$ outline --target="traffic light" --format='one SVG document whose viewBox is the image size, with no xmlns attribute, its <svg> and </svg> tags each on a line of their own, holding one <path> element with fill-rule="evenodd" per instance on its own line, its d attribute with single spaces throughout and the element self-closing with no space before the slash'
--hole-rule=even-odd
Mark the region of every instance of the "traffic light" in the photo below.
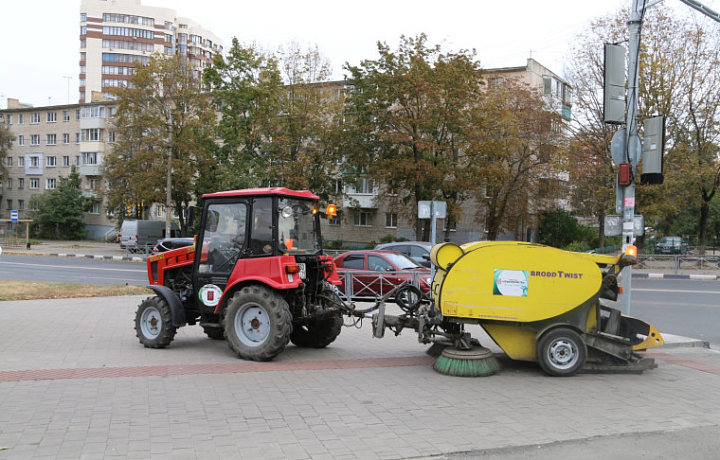
<svg viewBox="0 0 720 460">
<path fill-rule="evenodd" d="M 608 44 L 606 42 L 604 53 L 604 89 L 603 118 L 605 123 L 614 124 L 621 124 L 625 122 L 625 111 L 626 107 L 625 94 L 625 47 L 620 45 Z"/>
<path fill-rule="evenodd" d="M 644 125 L 642 153 L 643 163 L 641 178 L 641 184 L 645 185 L 658 184 L 662 184 L 664 179 L 663 168 L 664 147 L 665 117 L 661 115 L 645 119 Z"/>
</svg>

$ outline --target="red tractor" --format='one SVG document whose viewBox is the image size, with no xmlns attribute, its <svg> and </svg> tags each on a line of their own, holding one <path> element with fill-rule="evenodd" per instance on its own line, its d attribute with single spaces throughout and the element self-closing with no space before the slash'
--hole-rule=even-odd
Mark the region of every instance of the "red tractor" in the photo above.
<svg viewBox="0 0 720 460">
<path fill-rule="evenodd" d="M 202 214 L 195 245 L 165 252 L 148 258 L 147 264 L 150 287 L 156 295 L 145 300 L 138 307 L 135 319 L 135 330 L 140 343 L 149 348 L 164 348 L 171 343 L 179 326 L 199 324 L 210 338 L 227 340 L 229 347 L 241 358 L 258 361 L 268 361 L 283 351 L 289 341 L 300 347 L 322 348 L 334 341 L 342 329 L 342 302 L 338 302 L 335 286 L 340 284 L 332 259 L 322 253 L 320 225 L 319 197 L 308 191 L 295 191 L 284 188 L 264 188 L 221 192 L 203 195 L 201 203 Z M 193 212 L 188 219 L 192 227 Z"/>
</svg>

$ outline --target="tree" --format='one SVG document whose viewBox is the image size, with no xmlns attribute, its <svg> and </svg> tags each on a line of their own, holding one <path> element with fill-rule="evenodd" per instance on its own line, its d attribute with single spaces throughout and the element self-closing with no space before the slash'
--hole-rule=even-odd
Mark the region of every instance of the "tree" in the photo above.
<svg viewBox="0 0 720 460">
<path fill-rule="evenodd" d="M 542 215 L 538 229 L 538 237 L 540 243 L 559 248 L 563 248 L 579 240 L 584 236 L 583 228 L 577 220 L 566 211 L 560 209 L 556 209 Z"/>
<path fill-rule="evenodd" d="M 665 182 L 662 186 L 639 186 L 637 190 L 637 211 L 645 215 L 645 223 L 670 223 L 691 201 L 699 207 L 698 230 L 701 235 L 705 234 L 710 203 L 720 184 L 716 151 L 720 140 L 716 122 L 720 101 L 716 89 L 720 79 L 717 64 L 720 60 L 720 32 L 688 19 L 688 15 L 678 15 L 661 5 L 656 5 L 647 11 L 644 20 L 641 42 L 638 111 L 639 127 L 645 118 L 657 114 L 666 115 L 666 133 Z M 602 120 L 603 43 L 616 43 L 624 41 L 629 12 L 626 8 L 592 22 L 587 32 L 578 37 L 573 52 L 572 64 L 568 72 L 568 80 L 576 89 L 575 112 L 575 154 L 583 158 L 584 174 L 574 174 L 576 196 L 589 204 L 583 210 L 598 218 L 601 226 L 601 243 L 604 237 L 602 226 L 604 214 L 612 209 L 614 202 L 614 167 L 611 160 L 609 145 L 616 128 L 604 124 Z M 587 162 L 588 151 L 593 155 Z"/>
<path fill-rule="evenodd" d="M 342 123 L 344 98 L 335 84 L 327 83 L 332 71 L 329 61 L 321 54 L 317 46 L 304 50 L 296 43 L 291 43 L 285 48 L 281 48 L 278 54 L 281 73 L 286 84 L 282 91 L 281 105 L 270 156 L 274 168 L 269 171 L 271 183 L 282 184 L 294 189 L 309 189 L 325 199 L 334 193 L 334 179 L 337 175 L 337 165 L 342 156 L 341 145 L 345 129 Z"/>
<path fill-rule="evenodd" d="M 213 103 L 218 109 L 221 115 L 216 127 L 216 133 L 221 142 L 214 152 L 216 168 L 201 175 L 201 180 L 207 191 L 256 187 L 268 184 L 270 165 L 268 156 L 276 131 L 281 102 L 282 81 L 277 60 L 272 56 L 264 53 L 255 46 L 242 46 L 235 37 L 226 57 L 216 53 L 212 66 L 204 70 L 204 84 L 211 94 Z"/>
<path fill-rule="evenodd" d="M 32 197 L 30 203 L 30 216 L 33 220 L 32 227 L 35 234 L 41 238 L 78 240 L 86 237 L 85 225 L 83 221 L 86 205 L 86 200 L 82 195 L 80 176 L 74 168 L 68 178 L 59 178 L 59 186 L 53 190 L 47 190 L 41 194 Z"/>
<path fill-rule="evenodd" d="M 465 157 L 471 150 L 478 126 L 482 124 L 481 102 L 484 98 L 480 83 L 481 71 L 474 51 L 444 52 L 439 45 L 428 47 L 426 35 L 422 34 L 413 38 L 402 36 L 397 50 L 391 51 L 386 43 L 378 43 L 379 59 L 365 60 L 358 66 L 344 65 L 350 73 L 354 89 L 348 97 L 347 114 L 348 119 L 346 152 L 357 172 L 379 180 L 384 186 L 385 198 L 403 203 L 407 218 L 415 220 L 418 200 L 447 200 L 450 214 L 449 228 L 460 213 L 462 203 L 477 184 L 476 165 Z M 418 239 L 429 240 L 429 220 L 423 227 L 417 220 Z"/>
<path fill-rule="evenodd" d="M 109 205 L 112 209 L 123 210 L 134 205 L 137 209 L 155 202 L 165 202 L 166 226 L 170 226 L 170 218 L 173 209 L 177 212 L 183 234 L 187 231 L 183 213 L 194 197 L 196 188 L 195 183 L 201 166 L 208 161 L 207 149 L 214 137 L 212 131 L 215 121 L 215 114 L 208 96 L 201 92 L 199 75 L 191 68 L 183 56 L 169 56 L 153 55 L 148 65 L 139 67 L 127 86 L 117 90 L 118 106 L 114 126 L 118 136 L 118 140 L 112 153 L 106 159 L 106 175 L 109 185 Z"/>
<path fill-rule="evenodd" d="M 563 131 L 564 123 L 560 114 L 550 108 L 548 103 L 536 89 L 512 80 L 508 79 L 503 83 L 489 89 L 483 105 L 485 125 L 484 132 L 476 141 L 469 161 L 480 166 L 483 180 L 483 187 L 475 187 L 474 194 L 477 201 L 486 205 L 477 210 L 484 218 L 488 240 L 494 240 L 504 231 L 515 231 L 519 224 L 531 220 L 536 210 L 542 206 L 539 195 L 541 181 L 553 182 L 565 167 L 563 159 L 566 150 Z"/>
<path fill-rule="evenodd" d="M 7 156 L 9 151 L 12 147 L 12 144 L 15 138 L 2 120 L 0 124 L 0 178 L 5 177 L 6 173 L 5 164 L 5 159 Z"/>
</svg>

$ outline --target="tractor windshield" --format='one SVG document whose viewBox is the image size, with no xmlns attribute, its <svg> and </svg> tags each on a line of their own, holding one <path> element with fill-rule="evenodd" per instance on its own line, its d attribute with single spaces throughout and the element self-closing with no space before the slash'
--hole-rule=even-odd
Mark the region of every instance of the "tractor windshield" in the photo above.
<svg viewBox="0 0 720 460">
<path fill-rule="evenodd" d="M 314 202 L 310 201 L 290 198 L 280 198 L 279 203 L 278 231 L 279 245 L 281 251 L 291 254 L 296 254 L 300 253 L 309 254 L 313 254 L 320 251 L 320 234 L 319 223 L 317 218 L 313 211 Z"/>
</svg>

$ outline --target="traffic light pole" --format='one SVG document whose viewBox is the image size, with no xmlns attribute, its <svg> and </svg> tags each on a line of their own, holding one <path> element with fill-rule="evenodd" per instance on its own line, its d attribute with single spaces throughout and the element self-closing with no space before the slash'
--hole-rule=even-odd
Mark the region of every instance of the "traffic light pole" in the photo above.
<svg viewBox="0 0 720 460">
<path fill-rule="evenodd" d="M 642 26 L 643 6 L 640 0 L 634 0 L 628 24 L 629 39 L 628 72 L 628 98 L 626 116 L 626 162 L 631 164 L 631 179 L 628 185 L 619 186 L 622 190 L 622 214 L 623 218 L 622 241 L 622 249 L 624 253 L 628 246 L 634 244 L 635 189 L 634 180 L 636 173 L 636 166 L 640 156 L 639 143 L 634 141 L 638 136 L 637 121 L 638 88 L 640 36 Z M 632 275 L 632 266 L 626 266 L 621 273 L 623 291 L 619 299 L 621 313 L 628 315 L 630 311 Z"/>
</svg>

